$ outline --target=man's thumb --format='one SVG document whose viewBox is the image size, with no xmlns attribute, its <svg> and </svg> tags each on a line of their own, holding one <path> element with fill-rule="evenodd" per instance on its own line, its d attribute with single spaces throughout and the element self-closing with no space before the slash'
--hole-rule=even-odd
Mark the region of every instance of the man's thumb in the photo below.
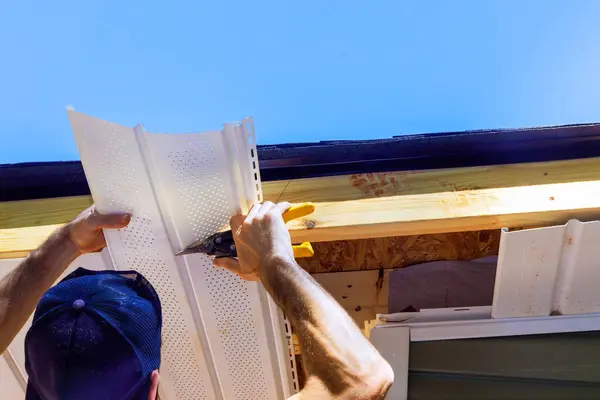
<svg viewBox="0 0 600 400">
<path fill-rule="evenodd" d="M 128 214 L 108 214 L 104 215 L 102 214 L 94 213 L 88 218 L 88 222 L 91 227 L 95 229 L 104 228 L 113 229 L 124 228 L 130 221 L 132 217 Z"/>
</svg>

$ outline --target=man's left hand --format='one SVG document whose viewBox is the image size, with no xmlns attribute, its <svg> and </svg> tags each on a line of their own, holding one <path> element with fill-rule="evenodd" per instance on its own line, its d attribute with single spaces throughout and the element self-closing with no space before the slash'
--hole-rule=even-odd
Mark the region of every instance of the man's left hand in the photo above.
<svg viewBox="0 0 600 400">
<path fill-rule="evenodd" d="M 81 254 L 102 250 L 106 244 L 102 228 L 112 229 L 124 228 L 130 221 L 131 217 L 127 214 L 113 214 L 105 215 L 97 213 L 93 205 L 78 216 L 72 221 L 66 225 L 67 237 L 77 248 Z"/>
</svg>

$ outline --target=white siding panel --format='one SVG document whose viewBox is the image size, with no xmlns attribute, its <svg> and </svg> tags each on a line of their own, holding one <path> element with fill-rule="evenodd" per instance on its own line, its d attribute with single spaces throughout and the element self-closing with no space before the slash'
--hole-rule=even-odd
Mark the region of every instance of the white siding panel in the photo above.
<svg viewBox="0 0 600 400">
<path fill-rule="evenodd" d="M 502 231 L 492 311 L 493 318 L 547 316 L 553 314 L 583 314 L 600 312 L 600 221 L 582 222 L 571 219 L 566 225 L 512 232 Z"/>
<path fill-rule="evenodd" d="M 493 300 L 492 317 L 496 318 L 517 317 L 528 317 L 549 315 L 551 311 L 554 287 L 560 258 L 563 233 L 562 229 L 547 228 L 502 233 L 500 245 Z"/>
<path fill-rule="evenodd" d="M 582 222 L 574 220 L 567 223 L 562 244 L 562 253 L 555 293 L 554 312 L 560 314 L 576 314 L 600 312 L 600 222 Z"/>
<path fill-rule="evenodd" d="M 0 392 L 3 399 L 10 400 L 21 400 L 25 398 L 25 391 L 17 375 L 16 375 L 6 359 L 7 354 L 0 356 Z"/>
</svg>

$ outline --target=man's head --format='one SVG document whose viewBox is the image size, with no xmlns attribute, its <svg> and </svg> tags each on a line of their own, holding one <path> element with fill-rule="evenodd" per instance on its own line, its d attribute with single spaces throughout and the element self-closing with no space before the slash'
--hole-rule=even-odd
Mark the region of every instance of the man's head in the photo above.
<svg viewBox="0 0 600 400">
<path fill-rule="evenodd" d="M 159 298 L 153 288 L 143 276 L 133 271 L 121 272 L 109 271 L 95 272 L 79 268 L 46 293 L 41 299 L 37 307 L 32 325 L 27 334 L 25 343 L 26 368 L 29 378 L 26 399 L 62 400 L 77 399 L 93 400 L 98 399 L 132 400 L 153 399 L 156 395 L 160 357 L 162 317 Z"/>
</svg>

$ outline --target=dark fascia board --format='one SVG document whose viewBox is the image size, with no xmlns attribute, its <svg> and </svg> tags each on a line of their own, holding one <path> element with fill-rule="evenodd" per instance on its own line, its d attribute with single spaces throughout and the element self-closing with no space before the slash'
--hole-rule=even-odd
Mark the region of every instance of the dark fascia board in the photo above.
<svg viewBox="0 0 600 400">
<path fill-rule="evenodd" d="M 262 180 L 267 181 L 374 172 L 464 167 L 600 157 L 600 123 L 519 129 L 470 131 L 399 136 L 387 139 L 346 141 L 336 141 L 258 146 L 258 152 Z M 0 165 L 0 201 L 8 201 L 82 195 L 90 193 L 80 161 L 8 164 Z"/>
</svg>

